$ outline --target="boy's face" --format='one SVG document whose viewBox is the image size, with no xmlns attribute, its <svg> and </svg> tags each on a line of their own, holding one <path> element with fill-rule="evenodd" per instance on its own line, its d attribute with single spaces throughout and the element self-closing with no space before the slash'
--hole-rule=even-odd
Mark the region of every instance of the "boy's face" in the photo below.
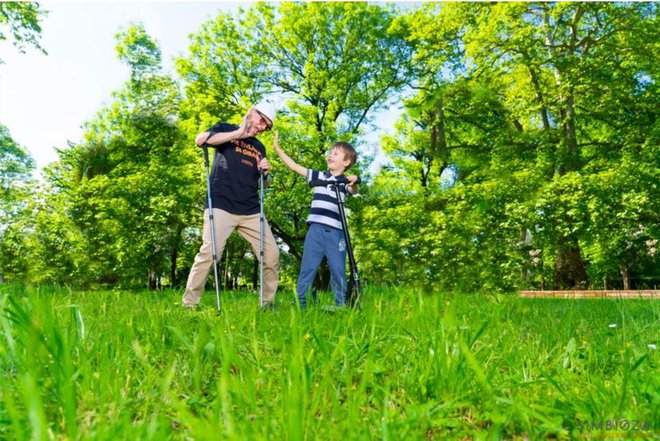
<svg viewBox="0 0 660 441">
<path fill-rule="evenodd" d="M 327 161 L 329 171 L 335 175 L 343 173 L 350 165 L 350 160 L 345 157 L 344 151 L 340 148 L 334 146 L 329 152 L 326 159 Z"/>
</svg>

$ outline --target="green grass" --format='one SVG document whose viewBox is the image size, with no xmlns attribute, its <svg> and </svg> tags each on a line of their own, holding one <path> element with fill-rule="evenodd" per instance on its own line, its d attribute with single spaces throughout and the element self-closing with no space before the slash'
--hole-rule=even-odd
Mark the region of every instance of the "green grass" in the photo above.
<svg viewBox="0 0 660 441">
<path fill-rule="evenodd" d="M 222 315 L 215 316 L 213 292 L 206 292 L 200 311 L 188 311 L 179 306 L 180 292 L 73 292 L 61 289 L 0 285 L 0 439 L 117 440 L 207 440 L 230 439 L 333 440 L 572 439 L 609 436 L 657 438 L 660 402 L 659 352 L 660 304 L 657 300 L 587 300 L 523 299 L 513 296 L 429 294 L 406 290 L 368 289 L 361 309 L 328 314 L 315 307 L 301 313 L 291 306 L 291 293 L 279 294 L 277 311 L 258 312 L 258 297 L 244 293 L 224 293 Z M 606 428 L 623 419 L 639 426 Z"/>
</svg>

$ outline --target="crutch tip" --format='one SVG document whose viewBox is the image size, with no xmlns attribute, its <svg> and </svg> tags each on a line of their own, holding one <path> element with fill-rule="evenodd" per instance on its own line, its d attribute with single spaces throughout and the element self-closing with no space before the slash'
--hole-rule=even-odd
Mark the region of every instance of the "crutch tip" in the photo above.
<svg viewBox="0 0 660 441">
<path fill-rule="evenodd" d="M 276 308 L 274 302 L 264 302 L 260 305 L 259 310 L 263 312 L 270 311 L 274 311 Z"/>
</svg>

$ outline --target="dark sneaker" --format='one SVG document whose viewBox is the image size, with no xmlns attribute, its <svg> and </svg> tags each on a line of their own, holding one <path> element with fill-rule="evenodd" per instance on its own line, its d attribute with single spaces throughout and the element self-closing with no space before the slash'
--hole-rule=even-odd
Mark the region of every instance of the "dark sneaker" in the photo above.
<svg viewBox="0 0 660 441">
<path fill-rule="evenodd" d="M 342 305 L 325 305 L 320 308 L 325 312 L 332 313 L 333 313 L 341 311 L 347 309 L 346 305 L 344 304 Z"/>
</svg>

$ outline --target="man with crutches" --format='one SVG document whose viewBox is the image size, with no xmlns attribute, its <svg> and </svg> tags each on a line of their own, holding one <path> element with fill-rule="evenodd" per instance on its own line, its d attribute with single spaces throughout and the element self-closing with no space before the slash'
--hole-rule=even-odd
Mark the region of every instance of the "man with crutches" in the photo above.
<svg viewBox="0 0 660 441">
<path fill-rule="evenodd" d="M 261 102 L 249 110 L 240 126 L 221 122 L 196 137 L 196 145 L 203 148 L 207 159 L 209 146 L 214 152 L 212 173 L 206 159 L 207 183 L 207 206 L 204 217 L 203 241 L 190 272 L 182 300 L 184 306 L 192 308 L 199 304 L 210 269 L 215 266 L 215 280 L 217 311 L 221 312 L 221 302 L 218 284 L 217 265 L 229 236 L 235 230 L 251 244 L 254 253 L 260 261 L 260 308 L 265 309 L 273 308 L 278 283 L 279 251 L 269 226 L 263 215 L 263 193 L 264 179 L 268 183 L 271 165 L 266 156 L 265 147 L 255 136 L 272 128 L 276 113 L 275 107 L 270 102 Z"/>
</svg>

